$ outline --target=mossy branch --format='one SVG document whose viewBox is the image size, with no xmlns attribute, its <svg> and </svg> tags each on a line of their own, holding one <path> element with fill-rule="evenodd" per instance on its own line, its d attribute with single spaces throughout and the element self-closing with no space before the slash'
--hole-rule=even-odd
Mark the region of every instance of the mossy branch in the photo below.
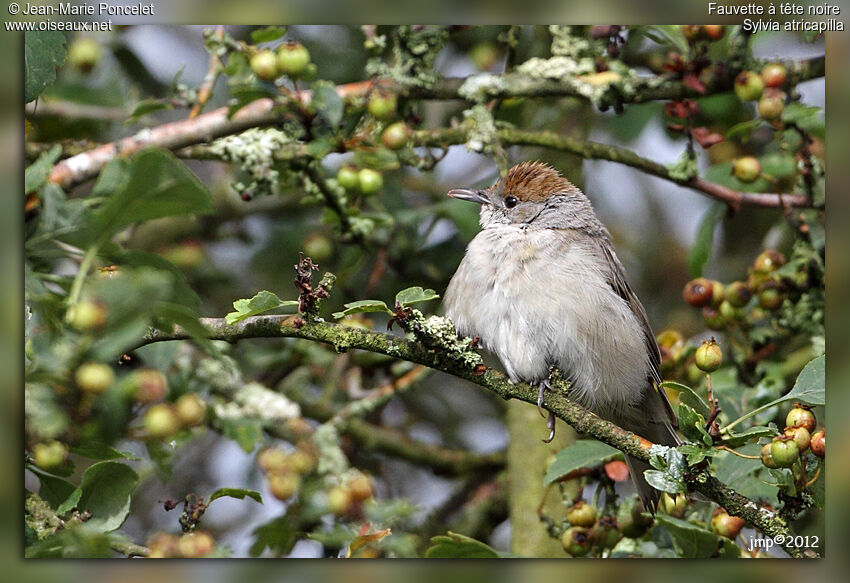
<svg viewBox="0 0 850 583">
<path fill-rule="evenodd" d="M 205 318 L 200 321 L 207 331 L 210 339 L 231 342 L 253 338 L 299 338 L 328 344 L 338 352 L 359 349 L 387 355 L 426 366 L 469 381 L 495 393 L 505 399 L 515 399 L 536 404 L 538 390 L 524 383 L 511 384 L 503 373 L 473 365 L 461 355 L 436 348 L 436 343 L 420 342 L 404 337 L 317 320 L 305 323 L 295 316 L 256 316 L 230 326 L 223 318 Z M 794 547 L 792 534 L 787 523 L 777 514 L 744 497 L 703 470 L 695 473 L 688 478 L 689 486 L 720 505 L 766 535 L 786 542 L 782 546 L 793 558 L 817 557 L 815 552 Z M 585 433 L 634 457 L 649 462 L 652 443 L 610 422 L 604 420 L 568 398 L 564 383 L 556 379 L 553 385 L 554 389 L 547 399 L 547 407 L 579 432 Z M 152 330 L 138 343 L 137 347 L 160 341 L 189 339 L 190 335 L 178 327 L 170 332 Z"/>
</svg>

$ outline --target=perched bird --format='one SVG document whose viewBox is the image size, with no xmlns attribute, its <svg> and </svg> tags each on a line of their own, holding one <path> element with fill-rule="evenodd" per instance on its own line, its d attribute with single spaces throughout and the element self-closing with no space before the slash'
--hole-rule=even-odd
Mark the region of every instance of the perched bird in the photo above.
<svg viewBox="0 0 850 583">
<path fill-rule="evenodd" d="M 677 421 L 661 386 L 660 353 L 642 305 L 627 282 L 624 269 L 615 252 L 608 231 L 596 215 L 587 197 L 555 169 L 537 161 L 518 164 L 494 184 L 485 190 L 455 189 L 448 192 L 451 197 L 480 204 L 480 231 L 471 242 L 445 293 L 446 312 L 462 335 L 479 337 L 481 345 L 499 358 L 512 382 L 524 381 L 539 387 L 538 405 L 541 414 L 552 368 L 556 366 L 570 382 L 570 397 L 603 418 L 661 445 L 680 444 L 676 431 Z M 654 512 L 659 494 L 643 478 L 648 464 L 627 456 L 631 476 L 646 509 Z M 547 425 L 551 431 L 547 443 L 554 437 L 554 414 L 550 412 Z"/>
</svg>

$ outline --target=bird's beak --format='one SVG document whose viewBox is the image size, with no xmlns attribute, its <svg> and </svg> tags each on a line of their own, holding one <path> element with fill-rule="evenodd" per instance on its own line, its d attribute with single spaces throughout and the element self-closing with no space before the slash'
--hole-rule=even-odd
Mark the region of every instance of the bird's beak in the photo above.
<svg viewBox="0 0 850 583">
<path fill-rule="evenodd" d="M 483 190 L 459 189 L 454 189 L 447 192 L 448 196 L 462 200 L 474 202 L 480 204 L 487 204 L 490 202 Z"/>
</svg>

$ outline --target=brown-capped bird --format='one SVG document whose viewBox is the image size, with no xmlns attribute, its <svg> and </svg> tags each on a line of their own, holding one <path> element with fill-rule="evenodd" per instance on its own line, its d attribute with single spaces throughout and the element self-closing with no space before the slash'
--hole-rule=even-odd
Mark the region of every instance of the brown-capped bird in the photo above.
<svg viewBox="0 0 850 583">
<path fill-rule="evenodd" d="M 644 309 L 629 284 L 605 226 L 597 218 L 588 198 L 554 168 L 539 162 L 525 162 L 511 168 L 506 176 L 485 190 L 453 189 L 448 196 L 480 204 L 480 232 L 471 242 L 445 294 L 446 312 L 462 335 L 479 337 L 483 347 L 499 357 L 512 382 L 523 381 L 539 386 L 538 407 L 542 409 L 552 367 L 557 367 L 570 382 L 570 397 L 602 417 L 655 443 L 674 446 L 681 442 L 676 433 L 676 419 L 661 384 L 660 353 Z M 627 456 L 631 476 L 645 507 L 654 512 L 659 494 L 643 478 L 648 464 Z M 554 415 L 550 411 L 547 426 L 554 437 Z"/>
</svg>

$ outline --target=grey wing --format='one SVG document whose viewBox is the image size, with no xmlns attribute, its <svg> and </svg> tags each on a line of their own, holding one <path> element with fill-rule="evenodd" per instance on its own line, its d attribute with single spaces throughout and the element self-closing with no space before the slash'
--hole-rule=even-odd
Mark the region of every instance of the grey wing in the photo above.
<svg viewBox="0 0 850 583">
<path fill-rule="evenodd" d="M 672 428 L 678 428 L 678 422 L 664 390 L 660 386 L 662 379 L 660 368 L 661 360 L 661 354 L 648 320 L 646 312 L 643 306 L 626 279 L 625 270 L 617 257 L 609 240 L 604 236 L 597 239 L 602 255 L 607 261 L 609 268 L 609 284 L 616 293 L 627 302 L 633 312 L 640 321 L 650 362 L 650 383 L 653 389 L 660 397 Z"/>
</svg>

